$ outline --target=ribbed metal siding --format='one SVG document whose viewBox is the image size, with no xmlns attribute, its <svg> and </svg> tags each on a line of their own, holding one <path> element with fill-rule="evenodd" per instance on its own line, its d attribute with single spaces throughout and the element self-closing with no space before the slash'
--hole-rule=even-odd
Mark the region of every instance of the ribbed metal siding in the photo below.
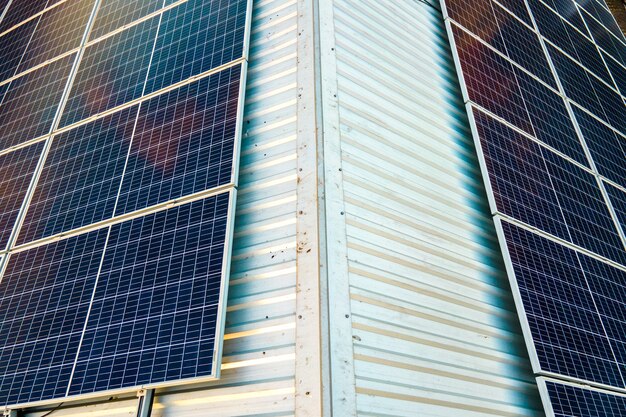
<svg viewBox="0 0 626 417">
<path fill-rule="evenodd" d="M 295 298 L 296 140 L 296 65 L 297 17 L 295 0 L 255 0 L 254 5 L 245 110 L 236 223 L 226 324 L 222 378 L 207 389 L 207 385 L 157 391 L 152 416 L 242 416 L 246 415 L 287 416 L 294 414 L 295 322 Z M 93 405 L 62 408 L 54 412 L 53 417 L 86 415 L 111 417 L 136 415 L 136 398 Z M 42 413 L 31 413 L 33 417 Z"/>
<path fill-rule="evenodd" d="M 419 1 L 335 0 L 333 12 L 336 46 L 338 99 L 349 275 L 358 415 L 382 416 L 537 416 L 542 412 L 498 247 L 459 90 L 440 11 Z"/>
</svg>

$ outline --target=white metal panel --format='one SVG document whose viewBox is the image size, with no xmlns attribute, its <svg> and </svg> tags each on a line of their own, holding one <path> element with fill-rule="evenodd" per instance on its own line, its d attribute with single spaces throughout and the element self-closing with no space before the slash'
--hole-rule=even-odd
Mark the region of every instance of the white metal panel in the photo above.
<svg viewBox="0 0 626 417">
<path fill-rule="evenodd" d="M 537 386 L 534 381 L 492 223 L 440 10 L 421 1 L 335 0 L 333 10 L 337 73 L 337 93 L 353 340 L 357 415 L 396 416 L 542 416 Z"/>
<path fill-rule="evenodd" d="M 296 151 L 297 93 L 296 78 L 297 16 L 295 0 L 255 0 L 254 4 L 244 120 L 234 240 L 221 379 L 212 383 L 157 390 L 152 416 L 158 417 L 259 415 L 270 416 L 288 416 L 294 414 L 296 262 Z M 112 417 L 135 415 L 137 399 L 128 398 L 81 406 L 63 406 L 52 413 L 54 417 L 87 415 Z M 27 414 L 34 417 L 49 410 Z"/>
</svg>

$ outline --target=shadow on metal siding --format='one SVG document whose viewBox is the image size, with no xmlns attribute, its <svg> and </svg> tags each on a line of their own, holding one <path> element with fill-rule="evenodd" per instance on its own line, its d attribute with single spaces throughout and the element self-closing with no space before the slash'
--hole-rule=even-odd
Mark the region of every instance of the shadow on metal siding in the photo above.
<svg viewBox="0 0 626 417">
<path fill-rule="evenodd" d="M 542 412 L 502 262 L 459 91 L 440 12 L 418 1 L 336 0 L 334 9 L 338 80 L 338 92 L 352 312 L 358 415 L 395 416 L 538 416 Z"/>
<path fill-rule="evenodd" d="M 225 336 L 222 378 L 215 383 L 158 390 L 153 410 L 153 417 L 216 416 L 288 416 L 294 413 L 295 274 L 296 130 L 296 2 L 287 0 L 255 0 L 254 5 L 243 134 L 236 222 Z M 62 408 L 54 412 L 53 417 L 88 415 L 113 417 L 135 415 L 136 399 L 130 399 L 80 407 Z M 31 413 L 35 417 L 43 413 Z"/>
</svg>

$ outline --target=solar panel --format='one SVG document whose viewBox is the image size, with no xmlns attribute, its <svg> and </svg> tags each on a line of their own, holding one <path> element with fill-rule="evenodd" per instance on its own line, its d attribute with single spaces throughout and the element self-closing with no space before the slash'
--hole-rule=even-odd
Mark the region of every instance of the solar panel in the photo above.
<svg viewBox="0 0 626 417">
<path fill-rule="evenodd" d="M 107 392 L 219 378 L 222 337 L 237 178 L 251 0 L 168 0 L 146 1 L 89 0 L 39 1 L 13 1 L 0 25 L 0 250 L 0 333 L 0 405 L 13 408 Z"/>
<path fill-rule="evenodd" d="M 174 380 L 214 375 L 219 338 L 216 332 L 224 287 L 222 279 L 225 266 L 227 222 L 231 194 L 227 192 L 219 195 L 116 225 L 112 228 L 87 325 L 70 389 L 68 394 L 79 394 Z"/>
<path fill-rule="evenodd" d="M 498 25 L 498 39 L 492 36 L 493 23 L 477 17 L 478 12 L 488 15 L 497 6 L 480 1 L 480 11 L 466 2 L 444 1 L 444 10 L 475 140 L 506 265 L 534 371 L 541 386 L 545 374 L 561 380 L 577 380 L 590 385 L 626 394 L 626 192 L 626 106 L 623 94 L 626 46 L 608 9 L 594 0 L 527 0 L 531 19 L 509 20 L 514 23 L 504 32 Z M 555 385 L 542 397 L 548 415 L 579 417 L 621 415 L 623 397 L 607 391 L 601 401 L 594 397 L 599 391 L 576 392 Z M 547 58 L 550 73 L 559 81 L 553 86 L 536 64 Z M 500 48 L 521 39 L 519 57 L 530 56 L 526 61 Z M 534 36 L 541 41 L 541 54 L 530 53 L 528 48 Z M 513 13 L 522 17 L 525 11 L 517 9 Z"/>
<path fill-rule="evenodd" d="M 137 114 L 137 105 L 55 136 L 20 231 L 17 244 L 25 243 L 101 221 L 112 217 L 131 140 Z"/>
<path fill-rule="evenodd" d="M 554 417 L 568 417 L 577 416 L 600 417 L 610 416 L 613 417 L 622 417 L 626 416 L 626 396 L 603 390 L 593 389 L 587 386 L 573 385 L 550 379 L 541 379 L 542 393 L 544 393 L 545 401 L 550 403 L 550 408 Z"/>
</svg>

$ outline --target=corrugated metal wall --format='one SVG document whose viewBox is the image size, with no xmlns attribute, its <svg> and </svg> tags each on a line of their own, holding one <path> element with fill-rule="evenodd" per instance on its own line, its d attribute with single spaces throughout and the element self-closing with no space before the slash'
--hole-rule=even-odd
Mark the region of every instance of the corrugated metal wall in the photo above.
<svg viewBox="0 0 626 417">
<path fill-rule="evenodd" d="M 190 387 L 157 391 L 153 412 L 154 417 L 215 416 L 288 416 L 294 414 L 295 329 L 296 189 L 296 81 L 297 19 L 296 2 L 292 0 L 255 0 L 254 5 L 245 110 L 236 223 L 226 326 L 222 378 L 210 387 Z M 111 417 L 135 415 L 137 399 L 131 398 L 55 410 L 51 417 L 90 415 Z M 44 412 L 28 414 L 34 417 Z"/>
<path fill-rule="evenodd" d="M 336 68 L 336 84 L 341 167 L 349 291 L 351 307 L 357 415 L 364 416 L 542 416 L 537 389 L 533 379 L 489 211 L 439 8 L 416 0 L 335 0 L 332 7 Z"/>
</svg>

